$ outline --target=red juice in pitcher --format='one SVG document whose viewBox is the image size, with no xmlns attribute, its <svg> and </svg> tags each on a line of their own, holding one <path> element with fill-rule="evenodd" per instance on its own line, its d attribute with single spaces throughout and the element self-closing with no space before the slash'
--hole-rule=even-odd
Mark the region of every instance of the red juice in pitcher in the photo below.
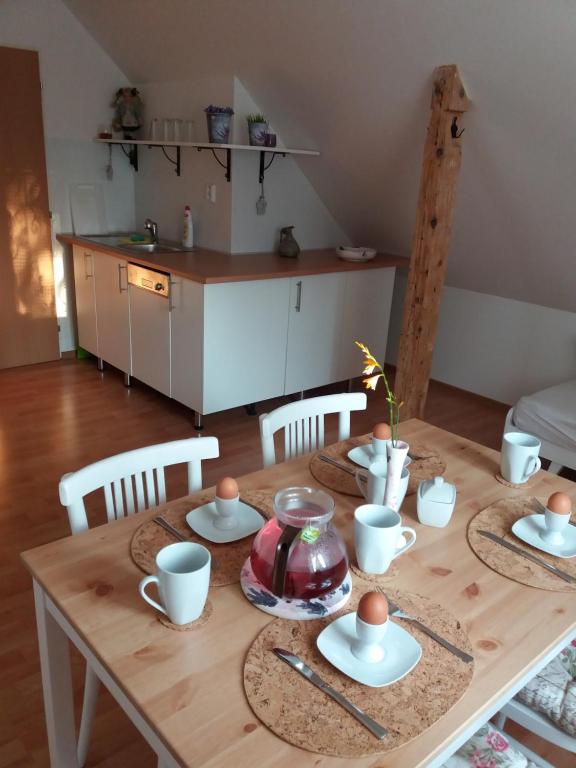
<svg viewBox="0 0 576 768">
<path fill-rule="evenodd" d="M 323 491 L 307 488 L 289 488 L 276 493 L 274 506 L 277 517 L 269 521 L 258 534 L 254 542 L 250 558 L 252 569 L 256 577 L 265 588 L 284 598 L 293 599 L 308 599 L 318 597 L 335 589 L 344 581 L 348 570 L 348 561 L 345 544 L 337 530 L 331 522 L 334 509 L 334 500 Z"/>
</svg>

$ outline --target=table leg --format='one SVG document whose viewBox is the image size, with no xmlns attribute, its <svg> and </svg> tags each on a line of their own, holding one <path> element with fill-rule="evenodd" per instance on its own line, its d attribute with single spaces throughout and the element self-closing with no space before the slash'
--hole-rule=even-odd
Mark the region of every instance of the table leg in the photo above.
<svg viewBox="0 0 576 768">
<path fill-rule="evenodd" d="M 41 586 L 34 580 L 34 593 L 45 711 L 51 767 L 56 768 L 78 768 L 75 728 L 72 681 L 68 638 L 46 608 L 46 596 Z"/>
</svg>

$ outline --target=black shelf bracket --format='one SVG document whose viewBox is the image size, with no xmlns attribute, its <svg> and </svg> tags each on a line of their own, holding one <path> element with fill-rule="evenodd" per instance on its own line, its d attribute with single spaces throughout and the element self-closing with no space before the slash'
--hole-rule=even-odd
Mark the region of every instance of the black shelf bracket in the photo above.
<svg viewBox="0 0 576 768">
<path fill-rule="evenodd" d="M 165 157 L 171 164 L 175 166 L 174 171 L 179 178 L 181 174 L 181 146 L 175 146 L 176 152 L 176 159 L 172 159 L 168 154 L 166 150 L 166 146 L 161 144 L 149 144 L 148 148 L 156 147 L 160 147 Z"/>
<path fill-rule="evenodd" d="M 216 153 L 215 149 L 211 147 L 197 147 L 197 151 L 200 152 L 206 149 L 210 149 L 214 157 L 220 166 L 224 168 L 226 172 L 225 177 L 227 182 L 231 182 L 231 149 L 229 148 L 226 149 L 226 163 L 222 162 Z"/>
<path fill-rule="evenodd" d="M 260 157 L 259 170 L 259 183 L 263 183 L 266 171 L 270 168 L 272 164 L 278 155 L 281 155 L 282 157 L 286 157 L 286 153 L 272 150 L 272 156 L 270 160 L 266 165 L 265 158 L 266 152 L 271 150 L 264 150 L 259 153 Z"/>
<path fill-rule="evenodd" d="M 128 148 L 127 150 L 122 142 L 120 146 L 123 152 L 129 160 L 130 164 L 137 173 L 138 170 L 138 145 L 134 144 L 128 144 Z"/>
</svg>

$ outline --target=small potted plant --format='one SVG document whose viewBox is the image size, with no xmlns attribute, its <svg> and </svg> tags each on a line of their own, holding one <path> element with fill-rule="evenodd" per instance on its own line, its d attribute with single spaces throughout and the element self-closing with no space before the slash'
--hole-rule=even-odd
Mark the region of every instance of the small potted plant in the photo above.
<svg viewBox="0 0 576 768">
<path fill-rule="evenodd" d="M 211 143 L 225 144 L 229 143 L 231 124 L 232 117 L 234 113 L 232 107 L 225 107 L 210 105 L 203 110 L 206 112 L 209 141 Z"/>
<path fill-rule="evenodd" d="M 250 145 L 255 146 L 266 146 L 266 136 L 268 132 L 268 123 L 265 116 L 259 113 L 254 114 L 249 114 L 247 117 L 249 140 Z"/>
</svg>

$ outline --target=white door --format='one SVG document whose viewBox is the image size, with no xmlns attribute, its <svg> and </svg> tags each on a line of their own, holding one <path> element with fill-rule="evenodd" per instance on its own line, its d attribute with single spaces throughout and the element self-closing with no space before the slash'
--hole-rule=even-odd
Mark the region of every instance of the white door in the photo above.
<svg viewBox="0 0 576 768">
<path fill-rule="evenodd" d="M 170 378 L 170 311 L 168 298 L 130 284 L 129 289 L 132 362 L 132 373 L 134 377 L 169 397 L 171 393 Z"/>
<path fill-rule="evenodd" d="M 286 363 L 285 395 L 338 381 L 341 377 L 340 355 L 342 316 L 345 282 L 343 273 L 326 274 L 291 278 L 289 324 Z"/>
<path fill-rule="evenodd" d="M 365 343 L 380 362 L 385 361 L 395 273 L 395 268 L 386 268 L 349 272 L 345 274 L 345 289 L 342 330 L 340 350 L 340 379 L 354 378 L 362 375 L 362 354 L 354 342 L 357 340 Z"/>
<path fill-rule="evenodd" d="M 196 411 L 203 413 L 203 377 L 204 285 L 172 275 L 171 282 L 172 309 L 171 314 L 171 392 L 173 398 Z"/>
<path fill-rule="evenodd" d="M 204 285 L 204 374 L 203 413 L 210 413 L 279 396 L 284 393 L 290 278 L 264 280 Z"/>
<path fill-rule="evenodd" d="M 130 349 L 130 328 L 127 274 L 127 262 L 102 253 L 93 252 L 95 283 L 96 308 L 98 320 L 98 331 L 99 357 L 124 372 L 130 374 L 131 370 Z"/>
<path fill-rule="evenodd" d="M 94 277 L 94 260 L 93 253 L 88 249 L 74 245 L 73 250 L 74 276 L 78 340 L 79 345 L 93 354 L 98 356 L 98 341 Z"/>
</svg>

